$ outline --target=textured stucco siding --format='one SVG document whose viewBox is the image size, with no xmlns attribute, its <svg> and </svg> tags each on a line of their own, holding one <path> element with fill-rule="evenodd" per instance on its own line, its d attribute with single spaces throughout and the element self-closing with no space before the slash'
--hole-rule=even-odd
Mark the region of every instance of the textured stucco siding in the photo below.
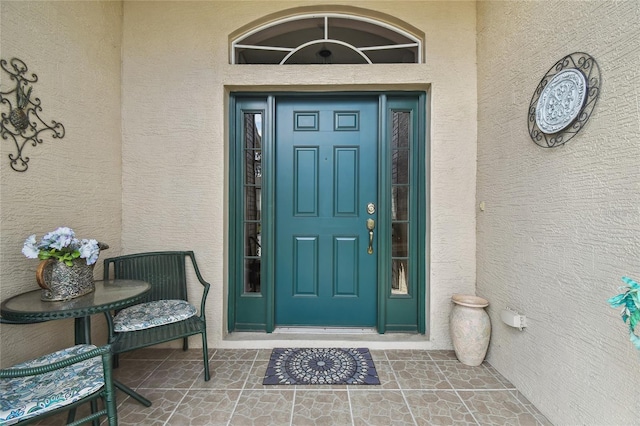
<svg viewBox="0 0 640 426">
<path fill-rule="evenodd" d="M 414 89 L 430 91 L 431 218 L 429 340 L 412 343 L 415 347 L 450 348 L 447 319 L 450 308 L 450 295 L 454 292 L 475 292 L 475 209 L 476 107 L 475 2 L 405 2 L 401 1 L 349 2 L 350 6 L 360 7 L 373 16 L 391 15 L 425 33 L 427 62 L 423 64 L 360 66 L 245 66 L 229 64 L 229 35 L 263 17 L 299 6 L 338 4 L 330 1 L 239 2 L 124 2 L 123 64 L 123 252 L 166 249 L 193 249 L 206 279 L 213 285 L 208 300 L 209 338 L 212 347 L 230 347 L 283 344 L 276 341 L 224 341 L 228 289 L 227 252 L 227 184 L 228 97 L 229 91 L 252 90 L 337 90 Z"/>
<path fill-rule="evenodd" d="M 477 213 L 477 293 L 489 299 L 493 330 L 488 360 L 555 424 L 625 425 L 638 423 L 638 384 L 640 380 L 640 357 L 629 341 L 627 327 L 620 321 L 619 310 L 608 307 L 607 299 L 616 294 L 624 274 L 640 278 L 640 125 L 640 87 L 638 83 L 640 63 L 640 3 L 636 1 L 550 2 L 478 2 L 478 147 L 477 202 L 485 201 L 486 211 Z M 542 149 L 529 139 L 526 120 L 529 102 L 541 78 L 558 59 L 577 50 L 594 55 L 602 70 L 602 93 L 594 112 L 585 128 L 562 148 Z M 507 306 L 527 315 L 528 327 L 522 332 L 500 323 L 499 312 Z"/>
<path fill-rule="evenodd" d="M 26 259 L 21 252 L 24 240 L 31 234 L 36 234 L 38 238 L 60 226 L 70 226 L 80 238 L 94 238 L 110 245 L 112 252 L 120 252 L 121 216 L 121 164 L 120 85 L 122 7 L 120 2 L 32 2 L 3 0 L 0 4 L 0 58 L 7 60 L 20 58 L 39 79 L 33 86 L 32 98 L 40 98 L 42 108 L 41 117 L 47 122 L 54 120 L 64 124 L 66 135 L 61 139 L 53 139 L 48 131 L 41 134 L 43 143 L 35 147 L 27 144 L 23 154 L 30 158 L 28 171 L 19 173 L 10 168 L 8 156 L 15 153 L 12 141 L 0 139 L 0 207 L 0 300 L 38 287 L 34 277 L 38 260 Z M 35 325 L 0 325 L 0 365 L 4 366 L 73 344 L 73 320 L 61 320 Z M 0 90 L 8 91 L 15 85 L 4 71 L 0 71 Z M 101 318 L 95 318 L 96 330 L 102 330 L 96 341 L 105 341 Z M 100 278 L 102 269 L 99 262 L 94 272 Z"/>
</svg>

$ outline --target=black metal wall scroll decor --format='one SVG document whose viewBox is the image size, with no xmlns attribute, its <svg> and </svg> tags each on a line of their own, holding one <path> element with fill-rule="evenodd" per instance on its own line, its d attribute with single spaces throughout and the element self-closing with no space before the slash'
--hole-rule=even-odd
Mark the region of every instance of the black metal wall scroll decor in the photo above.
<svg viewBox="0 0 640 426">
<path fill-rule="evenodd" d="M 10 164 L 13 170 L 24 173 L 28 168 L 29 157 L 23 155 L 23 150 L 28 143 L 35 147 L 43 142 L 42 135 L 48 131 L 53 139 L 63 138 L 65 134 L 65 127 L 60 123 L 52 120 L 49 125 L 39 116 L 42 111 L 40 98 L 32 97 L 33 84 L 37 82 L 38 78 L 36 74 L 27 75 L 28 68 L 22 60 L 13 57 L 8 63 L 5 59 L 0 60 L 0 67 L 9 75 L 9 82 L 15 82 L 15 87 L 5 92 L 0 91 L 0 107 L 2 111 L 0 115 L 0 134 L 4 140 L 11 140 L 15 146 L 15 154 L 9 154 Z M 15 103 L 11 101 L 15 98 Z"/>
<path fill-rule="evenodd" d="M 564 57 L 554 64 L 541 80 L 534 92 L 529 106 L 528 119 L 528 128 L 531 139 L 538 145 L 544 148 L 551 148 L 561 146 L 573 138 L 584 126 L 590 117 L 596 105 L 601 89 L 601 78 L 600 69 L 595 59 L 588 54 L 581 52 L 575 52 Z"/>
</svg>

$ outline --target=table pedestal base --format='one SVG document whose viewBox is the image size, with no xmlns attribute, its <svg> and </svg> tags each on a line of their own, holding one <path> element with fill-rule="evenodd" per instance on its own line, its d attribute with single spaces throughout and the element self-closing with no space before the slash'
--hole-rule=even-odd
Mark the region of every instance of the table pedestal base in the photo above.
<svg viewBox="0 0 640 426">
<path fill-rule="evenodd" d="M 151 401 L 150 401 L 127 386 L 117 380 L 112 381 L 116 387 L 136 400 L 146 407 L 150 407 L 152 405 Z"/>
</svg>

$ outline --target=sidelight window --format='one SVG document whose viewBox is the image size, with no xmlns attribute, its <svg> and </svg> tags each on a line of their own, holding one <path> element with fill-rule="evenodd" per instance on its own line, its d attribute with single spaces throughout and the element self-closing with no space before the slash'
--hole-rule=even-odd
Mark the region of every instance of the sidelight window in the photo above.
<svg viewBox="0 0 640 426">
<path fill-rule="evenodd" d="M 410 112 L 393 111 L 392 116 L 391 155 L 391 244 L 392 248 L 391 259 L 392 265 L 391 270 L 392 274 L 391 287 L 392 294 L 404 295 L 409 293 L 409 255 L 410 231 L 409 233 L 410 191 Z"/>
<path fill-rule="evenodd" d="M 262 240 L 261 235 L 262 176 L 262 113 L 244 113 L 243 125 L 244 143 L 244 183 L 243 187 L 245 208 L 244 225 L 245 244 L 244 249 L 244 293 L 261 293 L 261 270 Z"/>
</svg>

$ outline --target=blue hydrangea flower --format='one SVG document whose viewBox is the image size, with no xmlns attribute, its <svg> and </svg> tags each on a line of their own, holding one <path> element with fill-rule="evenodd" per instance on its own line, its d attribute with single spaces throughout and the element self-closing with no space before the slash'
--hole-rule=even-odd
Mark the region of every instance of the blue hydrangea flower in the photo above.
<svg viewBox="0 0 640 426">
<path fill-rule="evenodd" d="M 86 259 L 88 265 L 92 265 L 97 261 L 101 248 L 106 249 L 107 245 L 102 246 L 94 239 L 86 239 L 80 240 L 76 238 L 73 229 L 66 227 L 60 227 L 55 230 L 46 234 L 38 244 L 36 244 L 36 236 L 32 235 L 27 238 L 22 249 L 22 253 L 29 258 L 38 258 L 42 260 L 53 259 L 63 262 L 69 266 L 73 266 L 73 259 L 82 258 Z"/>
<path fill-rule="evenodd" d="M 22 249 L 22 253 L 28 258 L 29 258 L 33 259 L 38 258 L 39 250 L 36 245 L 36 238 L 35 234 L 30 236 L 29 236 L 25 242 L 23 247 Z"/>
<path fill-rule="evenodd" d="M 67 227 L 59 227 L 54 231 L 50 232 L 45 235 L 41 241 L 39 246 L 42 248 L 54 248 L 58 250 L 62 250 L 64 248 L 69 246 L 75 238 L 75 234 L 73 230 Z"/>
<path fill-rule="evenodd" d="M 81 258 L 87 258 L 87 265 L 93 264 L 97 261 L 100 251 L 99 246 L 97 240 L 93 239 L 81 239 L 79 250 Z"/>
</svg>

